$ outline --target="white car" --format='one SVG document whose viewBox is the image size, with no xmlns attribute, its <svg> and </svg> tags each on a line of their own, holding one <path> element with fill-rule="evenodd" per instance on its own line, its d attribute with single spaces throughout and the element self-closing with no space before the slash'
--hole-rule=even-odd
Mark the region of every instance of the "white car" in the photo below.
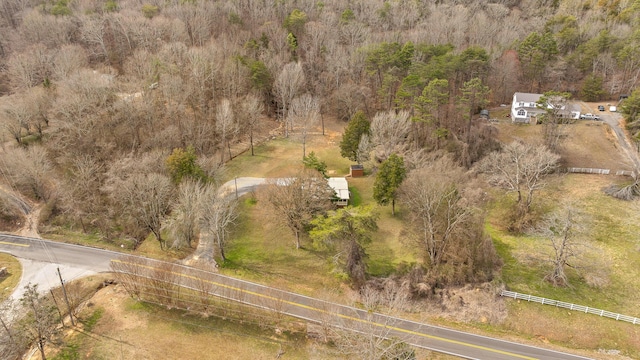
<svg viewBox="0 0 640 360">
<path fill-rule="evenodd" d="M 593 120 L 600 120 L 600 117 L 597 115 L 595 115 L 590 113 L 580 114 L 580 119 Z"/>
</svg>

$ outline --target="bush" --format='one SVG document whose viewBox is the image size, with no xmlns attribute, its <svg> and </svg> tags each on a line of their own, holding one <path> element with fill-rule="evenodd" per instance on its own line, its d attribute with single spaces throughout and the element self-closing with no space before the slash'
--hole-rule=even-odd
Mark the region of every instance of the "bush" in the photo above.
<svg viewBox="0 0 640 360">
<path fill-rule="evenodd" d="M 145 17 L 150 19 L 157 15 L 159 12 L 159 8 L 156 6 L 147 3 L 143 5 L 141 10 L 142 12 Z"/>
</svg>

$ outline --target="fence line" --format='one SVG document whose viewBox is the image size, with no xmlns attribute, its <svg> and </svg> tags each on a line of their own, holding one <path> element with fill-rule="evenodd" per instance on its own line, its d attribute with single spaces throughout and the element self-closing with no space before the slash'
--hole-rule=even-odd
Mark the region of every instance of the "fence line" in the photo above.
<svg viewBox="0 0 640 360">
<path fill-rule="evenodd" d="M 567 172 L 572 173 L 580 173 L 597 174 L 601 174 L 606 175 L 610 174 L 611 170 L 609 169 L 588 168 L 579 168 L 569 167 L 568 169 L 567 167 Z"/>
<path fill-rule="evenodd" d="M 610 318 L 620 321 L 624 321 L 640 325 L 640 319 L 638 318 L 589 307 L 580 305 L 573 304 L 555 300 L 510 291 L 502 290 L 500 294 L 501 296 L 533 302 L 569 309 L 570 310 L 583 312 Z"/>
<path fill-rule="evenodd" d="M 607 175 L 614 174 L 617 176 L 626 176 L 635 177 L 636 175 L 634 171 L 622 170 L 617 170 L 613 173 L 611 169 L 588 168 L 584 168 L 568 167 L 564 170 L 569 173 L 579 173 L 596 174 Z"/>
</svg>

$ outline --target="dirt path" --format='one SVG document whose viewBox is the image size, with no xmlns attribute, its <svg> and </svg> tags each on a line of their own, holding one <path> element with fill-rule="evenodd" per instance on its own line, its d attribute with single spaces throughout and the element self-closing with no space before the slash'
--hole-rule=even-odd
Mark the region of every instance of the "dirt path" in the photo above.
<svg viewBox="0 0 640 360">
<path fill-rule="evenodd" d="M 8 199 L 14 203 L 16 207 L 18 207 L 25 217 L 25 221 L 21 228 L 13 232 L 17 235 L 35 238 L 41 238 L 38 232 L 38 221 L 41 209 L 41 204 L 34 205 L 29 201 L 24 199 L 22 196 L 6 186 L 7 185 L 0 184 L 0 192 L 4 193 Z"/>
</svg>

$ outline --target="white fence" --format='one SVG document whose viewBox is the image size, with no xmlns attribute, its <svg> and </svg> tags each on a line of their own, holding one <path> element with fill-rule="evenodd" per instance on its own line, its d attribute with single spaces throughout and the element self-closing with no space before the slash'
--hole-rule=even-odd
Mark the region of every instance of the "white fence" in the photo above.
<svg viewBox="0 0 640 360">
<path fill-rule="evenodd" d="M 501 296 L 506 297 L 540 303 L 544 305 L 549 305 L 568 309 L 570 310 L 583 312 L 610 318 L 621 321 L 625 321 L 634 324 L 640 324 L 640 319 L 638 318 L 611 312 L 599 309 L 564 302 L 520 293 L 510 291 L 502 290 L 500 294 Z"/>
<path fill-rule="evenodd" d="M 579 173 L 596 174 L 607 175 L 614 174 L 617 176 L 626 176 L 635 177 L 635 173 L 632 171 L 622 170 L 618 170 L 613 173 L 610 169 L 588 168 L 583 168 L 569 167 L 565 169 L 569 173 Z"/>
<path fill-rule="evenodd" d="M 567 167 L 567 172 L 572 173 L 579 173 L 598 174 L 602 174 L 606 175 L 610 174 L 610 169 L 606 169 L 588 168 L 577 168 L 569 167 L 568 169 Z"/>
</svg>

